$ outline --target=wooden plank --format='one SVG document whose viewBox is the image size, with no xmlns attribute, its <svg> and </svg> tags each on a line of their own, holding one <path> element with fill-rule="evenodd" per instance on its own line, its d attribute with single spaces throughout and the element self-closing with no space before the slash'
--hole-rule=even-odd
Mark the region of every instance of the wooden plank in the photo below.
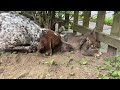
<svg viewBox="0 0 120 90">
<path fill-rule="evenodd" d="M 89 27 L 89 23 L 91 14 L 91 11 L 84 11 L 83 14 L 84 17 L 83 22 L 83 26 L 88 27 Z"/>
<path fill-rule="evenodd" d="M 98 11 L 97 19 L 96 24 L 96 30 L 98 30 L 98 32 L 102 32 L 103 30 L 104 22 L 106 11 Z"/>
<path fill-rule="evenodd" d="M 74 11 L 74 17 L 73 24 L 73 30 L 74 36 L 76 34 L 77 30 L 75 26 L 74 25 L 77 25 L 78 23 L 78 21 L 79 11 Z"/>
<path fill-rule="evenodd" d="M 114 19 L 113 17 L 113 22 L 111 32 L 110 36 L 111 35 L 112 35 L 120 37 L 120 14 L 115 14 Z M 112 54 L 110 55 L 115 55 L 117 51 L 117 48 L 111 46 L 111 45 L 109 46 L 108 47 L 108 53 Z"/>
</svg>

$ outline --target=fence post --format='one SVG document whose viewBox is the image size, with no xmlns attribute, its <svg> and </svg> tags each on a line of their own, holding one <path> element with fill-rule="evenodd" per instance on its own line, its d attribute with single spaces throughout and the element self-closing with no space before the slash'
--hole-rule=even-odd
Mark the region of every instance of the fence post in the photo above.
<svg viewBox="0 0 120 90">
<path fill-rule="evenodd" d="M 77 32 L 77 28 L 74 26 L 78 24 L 78 21 L 79 11 L 74 11 L 74 15 L 73 26 L 73 34 L 75 35 Z"/>
<path fill-rule="evenodd" d="M 51 30 L 55 31 L 55 11 L 51 11 L 51 23 L 50 28 Z"/>
<path fill-rule="evenodd" d="M 106 11 L 98 11 L 96 24 L 96 29 L 98 32 L 102 32 L 103 30 L 104 22 Z"/>
<path fill-rule="evenodd" d="M 69 15 L 67 11 L 65 11 L 65 19 L 66 23 L 65 24 L 65 28 L 68 29 L 68 26 L 69 22 L 68 24 L 69 20 Z"/>
<path fill-rule="evenodd" d="M 115 14 L 114 19 L 113 17 L 113 22 L 111 30 L 111 35 L 117 36 L 120 37 L 120 14 Z M 117 48 L 111 47 L 113 46 L 108 45 L 108 49 L 107 52 L 111 55 L 115 55 L 117 51 Z"/>
<path fill-rule="evenodd" d="M 84 11 L 83 14 L 84 18 L 83 19 L 83 26 L 88 27 L 89 27 L 89 22 L 91 14 L 91 11 Z"/>
</svg>

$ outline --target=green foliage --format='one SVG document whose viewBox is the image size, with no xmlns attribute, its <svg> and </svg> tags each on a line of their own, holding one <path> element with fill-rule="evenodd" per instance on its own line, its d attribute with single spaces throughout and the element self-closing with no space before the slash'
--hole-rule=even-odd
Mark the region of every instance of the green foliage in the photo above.
<svg viewBox="0 0 120 90">
<path fill-rule="evenodd" d="M 66 13 L 70 15 L 74 15 L 74 11 L 66 11 Z"/>
<path fill-rule="evenodd" d="M 120 11 L 114 11 L 114 15 L 116 15 L 120 14 Z"/>
<path fill-rule="evenodd" d="M 104 23 L 110 25 L 112 25 L 113 21 L 113 17 L 108 17 L 110 18 L 105 18 Z"/>
<path fill-rule="evenodd" d="M 90 21 L 95 22 L 96 22 L 97 18 L 96 16 L 92 17 L 91 17 Z"/>
<path fill-rule="evenodd" d="M 88 61 L 86 60 L 84 60 L 80 63 L 83 65 L 87 65 L 88 63 Z"/>
<path fill-rule="evenodd" d="M 51 65 L 49 66 L 53 65 L 56 66 L 57 64 L 53 59 L 50 61 L 46 60 L 42 60 L 42 64 Z"/>
<path fill-rule="evenodd" d="M 68 29 L 71 29 L 72 26 L 70 22 L 68 25 Z"/>
<path fill-rule="evenodd" d="M 97 73 L 96 73 L 98 76 L 98 78 L 103 79 L 120 79 L 120 55 L 118 55 L 114 57 L 115 59 L 116 60 L 112 60 L 112 58 L 106 58 L 103 66 L 97 66 Z M 101 72 L 103 71 L 107 73 L 106 74 L 102 74 Z"/>
<path fill-rule="evenodd" d="M 113 21 L 113 17 L 109 17 L 104 19 L 104 24 L 111 25 L 112 25 Z M 92 17 L 91 17 L 90 21 L 95 22 L 96 22 L 97 18 L 96 16 Z"/>
<path fill-rule="evenodd" d="M 84 60 L 80 60 L 76 61 L 79 65 L 87 65 L 88 63 L 87 59 L 82 59 Z"/>
<path fill-rule="evenodd" d="M 109 79 L 109 77 L 105 74 L 101 75 L 102 76 L 98 79 Z"/>
</svg>

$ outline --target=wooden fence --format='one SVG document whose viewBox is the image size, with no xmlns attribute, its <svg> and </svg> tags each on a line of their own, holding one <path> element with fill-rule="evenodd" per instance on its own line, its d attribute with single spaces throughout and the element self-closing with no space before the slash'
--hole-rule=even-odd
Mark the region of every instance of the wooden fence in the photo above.
<svg viewBox="0 0 120 90">
<path fill-rule="evenodd" d="M 104 23 L 104 22 L 106 11 L 98 11 L 96 25 L 96 33 L 99 41 L 100 41 L 107 44 L 108 46 L 107 52 L 111 54 L 111 55 L 115 55 L 117 51 L 118 48 L 120 51 L 120 15 L 118 14 L 115 15 L 113 19 L 113 22 L 110 35 L 103 33 L 102 34 Z M 70 22 L 68 17 L 70 16 L 67 14 L 64 15 L 66 16 L 65 20 L 64 20 L 57 18 L 56 17 L 56 21 L 60 21 L 64 23 L 71 23 L 72 25 L 73 33 L 79 32 L 83 34 L 87 33 L 85 32 L 90 32 L 92 29 L 89 28 L 89 24 L 91 13 L 91 11 L 84 11 L 83 14 L 84 18 L 83 21 L 83 25 L 78 25 L 78 21 L 79 11 L 74 11 L 74 18 L 73 22 Z"/>
</svg>

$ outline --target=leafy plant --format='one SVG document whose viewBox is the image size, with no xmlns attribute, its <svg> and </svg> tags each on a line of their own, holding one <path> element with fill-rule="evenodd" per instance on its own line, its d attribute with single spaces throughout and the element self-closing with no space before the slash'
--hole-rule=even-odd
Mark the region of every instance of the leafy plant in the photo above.
<svg viewBox="0 0 120 90">
<path fill-rule="evenodd" d="M 43 60 L 42 59 L 42 64 L 51 65 L 55 65 L 56 67 L 57 63 L 52 59 L 51 61 Z"/>
<path fill-rule="evenodd" d="M 104 23 L 110 25 L 112 25 L 113 21 L 113 17 L 108 17 L 110 18 L 105 18 Z"/>
<path fill-rule="evenodd" d="M 83 65 L 87 65 L 88 62 L 85 60 L 84 62 L 83 60 L 81 64 Z"/>
<path fill-rule="evenodd" d="M 113 17 L 109 17 L 104 19 L 104 24 L 111 25 L 112 25 L 113 21 Z M 93 16 L 95 17 L 91 17 L 90 21 L 95 22 L 97 21 L 97 16 Z"/>
<path fill-rule="evenodd" d="M 98 79 L 109 79 L 109 77 L 105 74 L 101 75 L 102 76 Z"/>
<path fill-rule="evenodd" d="M 112 62 L 113 61 L 112 58 L 105 58 L 105 62 L 104 63 L 105 65 L 102 66 L 97 66 L 97 69 L 103 71 L 103 70 L 106 71 L 106 74 L 103 74 L 100 71 L 99 72 L 97 71 L 97 73 L 96 73 L 98 75 L 98 78 L 100 78 L 100 79 L 107 79 L 107 78 L 112 78 L 112 79 L 120 79 L 120 55 L 116 55 L 115 58 L 114 62 Z M 98 74 L 99 73 L 99 74 Z"/>
</svg>

